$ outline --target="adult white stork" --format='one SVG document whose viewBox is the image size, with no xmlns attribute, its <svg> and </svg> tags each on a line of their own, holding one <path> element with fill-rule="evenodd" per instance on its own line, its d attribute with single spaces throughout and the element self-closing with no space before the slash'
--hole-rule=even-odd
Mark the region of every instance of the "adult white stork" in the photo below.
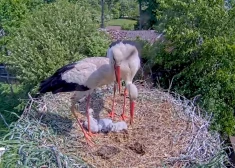
<svg viewBox="0 0 235 168">
<path fill-rule="evenodd" d="M 39 90 L 40 93 L 52 92 L 54 94 L 61 92 L 71 92 L 75 91 L 75 92 L 71 99 L 71 110 L 83 132 L 88 144 L 92 146 L 92 142 L 89 136 L 93 135 L 90 129 L 90 123 L 88 111 L 89 107 L 90 99 L 90 95 L 96 87 L 100 87 L 104 85 L 107 85 L 115 81 L 115 73 L 113 67 L 109 62 L 109 58 L 101 57 L 89 57 L 91 58 L 86 58 L 77 62 L 66 65 L 57 70 L 54 74 L 41 82 Z M 87 96 L 87 104 L 86 109 L 88 125 L 88 132 L 85 131 L 81 123 L 76 116 L 76 111 L 75 105 L 78 100 L 85 96 Z"/>
<path fill-rule="evenodd" d="M 124 121 L 126 117 L 125 114 L 126 94 L 127 95 L 128 86 L 132 86 L 133 87 L 132 83 L 133 79 L 140 67 L 140 60 L 139 51 L 140 47 L 137 42 L 126 40 L 122 41 L 118 41 L 111 43 L 107 52 L 107 56 L 110 60 L 110 65 L 111 63 L 114 67 L 116 75 L 116 80 L 118 84 L 119 92 L 120 93 L 121 84 L 120 82 L 122 78 L 125 82 L 124 99 L 123 111 L 121 115 L 121 116 Z M 130 101 L 130 123 L 133 123 L 133 119 L 134 111 L 135 101 Z M 113 119 L 114 116 L 114 112 L 112 108 L 112 111 L 110 115 Z M 115 98 L 115 94 L 114 92 L 114 96 Z M 115 101 L 115 99 L 112 100 Z M 114 90 L 115 92 L 115 87 Z"/>
</svg>

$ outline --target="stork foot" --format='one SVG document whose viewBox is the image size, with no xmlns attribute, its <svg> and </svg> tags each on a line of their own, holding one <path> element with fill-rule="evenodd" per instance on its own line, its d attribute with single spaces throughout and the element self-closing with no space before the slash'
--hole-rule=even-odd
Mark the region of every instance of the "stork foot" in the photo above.
<svg viewBox="0 0 235 168">
<path fill-rule="evenodd" d="M 125 120 L 129 118 L 124 114 L 121 114 L 121 120 L 125 121 Z"/>
<path fill-rule="evenodd" d="M 124 96 L 127 96 L 129 93 L 127 89 L 125 89 L 123 93 L 120 95 Z"/>
<path fill-rule="evenodd" d="M 130 120 L 130 125 L 133 125 L 134 123 L 134 121 L 132 117 Z"/>
<path fill-rule="evenodd" d="M 87 132 L 88 136 L 93 137 L 93 136 L 97 136 L 99 134 L 95 134 L 89 131 Z"/>
<path fill-rule="evenodd" d="M 109 113 L 108 116 L 113 119 L 114 119 L 115 113 L 113 111 Z"/>
<path fill-rule="evenodd" d="M 91 139 L 90 135 L 88 133 L 84 133 L 84 136 L 87 144 L 91 147 L 95 144 L 94 143 Z"/>
</svg>

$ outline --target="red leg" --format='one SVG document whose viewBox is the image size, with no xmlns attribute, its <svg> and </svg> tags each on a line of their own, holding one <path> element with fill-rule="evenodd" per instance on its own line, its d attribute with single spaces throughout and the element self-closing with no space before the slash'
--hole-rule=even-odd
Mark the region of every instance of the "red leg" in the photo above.
<svg viewBox="0 0 235 168">
<path fill-rule="evenodd" d="M 109 114 L 109 118 L 110 116 L 113 120 L 115 115 L 114 109 L 115 101 L 116 85 L 116 83 L 114 83 L 114 90 L 113 99 L 112 110 Z"/>
<path fill-rule="evenodd" d="M 130 124 L 133 124 L 134 120 L 133 122 L 134 116 L 135 102 L 131 100 L 130 103 Z"/>
<path fill-rule="evenodd" d="M 89 110 L 90 98 L 90 93 L 87 97 L 87 101 L 86 110 L 88 125 L 88 130 L 87 134 L 90 136 L 94 136 L 95 134 L 92 133 L 90 129 L 90 119 L 88 111 Z"/>
<path fill-rule="evenodd" d="M 77 121 L 78 126 L 80 127 L 83 133 L 87 143 L 89 146 L 93 146 L 94 144 L 91 140 L 91 138 L 90 137 L 84 129 L 81 123 L 78 119 L 75 113 L 75 108 L 74 103 L 71 107 L 71 111 L 75 117 Z"/>
<path fill-rule="evenodd" d="M 125 114 L 126 100 L 127 93 L 127 89 L 125 86 L 124 95 L 124 99 L 123 112 L 121 115 L 122 120 L 124 120 L 128 118 Z"/>
</svg>

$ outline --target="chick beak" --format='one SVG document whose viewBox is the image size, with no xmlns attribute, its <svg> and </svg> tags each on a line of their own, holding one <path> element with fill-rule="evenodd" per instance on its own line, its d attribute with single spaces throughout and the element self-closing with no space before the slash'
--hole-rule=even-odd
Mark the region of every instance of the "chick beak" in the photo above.
<svg viewBox="0 0 235 168">
<path fill-rule="evenodd" d="M 133 122 L 134 114 L 135 102 L 131 100 L 130 105 L 130 124 L 134 123 Z"/>
<path fill-rule="evenodd" d="M 120 66 L 115 66 L 114 69 L 115 67 L 115 72 L 116 80 L 118 84 L 118 85 L 119 95 L 120 93 L 121 88 L 120 75 Z"/>
</svg>

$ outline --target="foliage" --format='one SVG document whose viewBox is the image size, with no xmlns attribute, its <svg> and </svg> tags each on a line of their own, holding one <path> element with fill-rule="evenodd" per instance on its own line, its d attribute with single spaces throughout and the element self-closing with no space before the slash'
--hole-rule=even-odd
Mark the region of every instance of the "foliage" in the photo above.
<svg viewBox="0 0 235 168">
<path fill-rule="evenodd" d="M 92 17 L 92 12 L 85 2 L 80 2 L 72 3 L 67 1 L 59 0 L 57 2 L 45 5 L 39 10 L 34 12 L 34 13 L 25 19 L 25 23 L 22 24 L 20 29 L 13 34 L 13 38 L 7 46 L 12 53 L 11 56 L 5 56 L 5 62 L 13 66 L 12 70 L 13 70 L 24 85 L 29 85 L 33 87 L 50 75 L 58 68 L 70 62 L 78 60 L 85 57 L 85 55 L 91 56 L 98 55 L 104 55 L 106 51 L 104 46 L 108 44 L 106 36 L 97 30 L 98 27 Z M 88 48 L 93 45 L 93 50 Z"/>
<path fill-rule="evenodd" d="M 187 0 L 159 0 L 160 4 L 159 11 L 157 12 L 157 16 L 160 21 L 156 28 L 158 32 L 165 32 L 165 36 L 167 40 L 163 47 L 159 47 L 158 53 L 153 53 L 149 55 L 155 55 L 154 59 L 154 63 L 164 68 L 171 76 L 175 75 L 173 83 L 173 88 L 189 97 L 193 97 L 197 95 L 201 95 L 201 105 L 214 114 L 213 128 L 224 133 L 231 134 L 235 133 L 235 120 L 234 116 L 235 98 L 235 90 L 234 86 L 235 78 L 235 47 L 234 43 L 235 37 L 235 9 L 234 4 L 230 4 L 230 8 L 228 8 L 223 0 L 209 1 L 201 1 L 201 0 L 192 2 Z M 172 48 L 173 50 L 166 50 L 165 48 Z"/>
<path fill-rule="evenodd" d="M 107 4 L 108 10 L 108 12 L 112 14 L 115 19 L 126 16 L 134 18 L 138 16 L 138 3 L 134 0 L 105 0 L 105 4 Z"/>
<path fill-rule="evenodd" d="M 108 39 L 106 35 L 101 33 L 102 32 L 96 32 L 98 33 L 94 33 L 92 36 L 84 38 L 86 39 L 86 45 L 87 51 L 85 52 L 89 53 L 89 56 L 104 56 L 106 55 L 107 47 L 108 46 L 110 45 L 111 41 L 111 39 Z"/>
<path fill-rule="evenodd" d="M 8 132 L 8 124 L 17 119 L 17 118 L 13 113 L 13 112 L 17 112 L 18 115 L 21 111 L 21 109 L 16 109 L 20 102 L 19 98 L 22 98 L 24 95 L 24 93 L 21 86 L 13 85 L 13 89 L 14 93 L 12 94 L 10 90 L 10 88 L 8 84 L 0 83 L 0 116 L 1 114 L 0 121 L 0 137 L 4 135 L 5 135 L 6 132 Z"/>
<path fill-rule="evenodd" d="M 21 23 L 21 22 L 31 11 L 36 9 L 40 4 L 44 3 L 44 0 L 5 0 L 1 0 L 0 3 L 0 23 L 6 32 L 12 31 L 10 30 L 14 31 L 14 28 L 18 28 Z"/>
<path fill-rule="evenodd" d="M 52 2 L 54 0 L 46 0 L 48 1 L 40 0 L 0 0 L 0 29 L 4 30 L 4 36 L 0 38 L 0 48 L 1 48 L 0 52 L 11 53 L 7 52 L 6 44 L 10 41 L 13 36 L 9 36 L 16 31 L 24 21 L 24 19 L 34 11 L 37 10 L 44 4 Z M 24 97 L 25 93 L 24 89 L 20 86 L 14 84 L 13 89 L 14 93 L 12 95 L 9 84 L 1 83 L 0 86 L 0 123 L 0 137 L 9 131 L 8 124 L 18 119 L 14 114 L 20 114 L 24 105 L 26 105 L 19 99 Z M 1 54 L 0 58 L 0 62 L 5 62 Z"/>
<path fill-rule="evenodd" d="M 119 1 L 120 5 L 120 16 L 122 17 L 126 16 L 130 17 L 134 17 L 138 16 L 138 4 L 134 1 L 136 0 L 121 0 Z"/>
<path fill-rule="evenodd" d="M 96 1 L 98 0 L 83 0 L 86 5 L 87 3 L 86 7 L 87 9 L 89 8 L 91 13 L 92 13 L 93 20 L 100 24 L 101 22 L 101 7 L 100 0 Z M 107 7 L 105 6 L 104 10 L 105 8 L 104 16 L 106 20 L 109 16 L 107 16 L 108 14 L 107 15 L 108 11 L 107 13 Z M 79 0 L 73 0 L 76 2 Z M 79 2 L 81 2 L 80 0 Z"/>
<path fill-rule="evenodd" d="M 134 24 L 124 24 L 121 26 L 123 30 L 134 30 Z"/>
<path fill-rule="evenodd" d="M 156 12 L 157 12 L 159 5 L 158 1 L 156 0 L 137 0 L 141 7 L 141 11 L 140 18 L 135 26 L 135 29 L 138 29 L 139 27 L 140 21 L 141 23 L 141 27 L 146 30 L 149 29 L 153 29 L 153 27 L 156 23 L 157 24 Z"/>
<path fill-rule="evenodd" d="M 94 19 L 97 23 L 101 23 L 101 0 L 79 0 L 80 4 L 82 2 L 87 5 L 86 6 L 87 10 L 89 7 L 91 14 L 92 12 L 93 21 Z M 112 19 L 111 15 L 113 15 L 109 12 L 107 3 L 104 3 L 104 16 L 105 20 L 109 20 Z M 75 3 L 79 1 L 77 0 L 69 0 L 70 2 L 74 2 Z M 107 2 L 105 0 L 103 1 Z"/>
<path fill-rule="evenodd" d="M 120 17 L 120 14 L 119 7 L 115 7 L 111 8 L 111 13 L 114 19 L 116 19 Z M 118 4 L 115 5 L 118 6 Z"/>
<path fill-rule="evenodd" d="M 0 46 L 5 46 L 9 40 L 10 40 L 11 36 L 6 36 L 16 31 L 23 22 L 23 21 L 29 14 L 38 9 L 44 4 L 44 0 L 1 0 L 0 3 L 0 30 L 2 27 L 6 35 L 1 38 L 0 39 Z M 2 52 L 7 52 L 7 48 L 3 47 L 0 48 L 2 48 Z M 1 57 L 0 58 L 0 62 L 2 62 Z M 49 3 L 51 1 L 45 1 Z"/>
</svg>

